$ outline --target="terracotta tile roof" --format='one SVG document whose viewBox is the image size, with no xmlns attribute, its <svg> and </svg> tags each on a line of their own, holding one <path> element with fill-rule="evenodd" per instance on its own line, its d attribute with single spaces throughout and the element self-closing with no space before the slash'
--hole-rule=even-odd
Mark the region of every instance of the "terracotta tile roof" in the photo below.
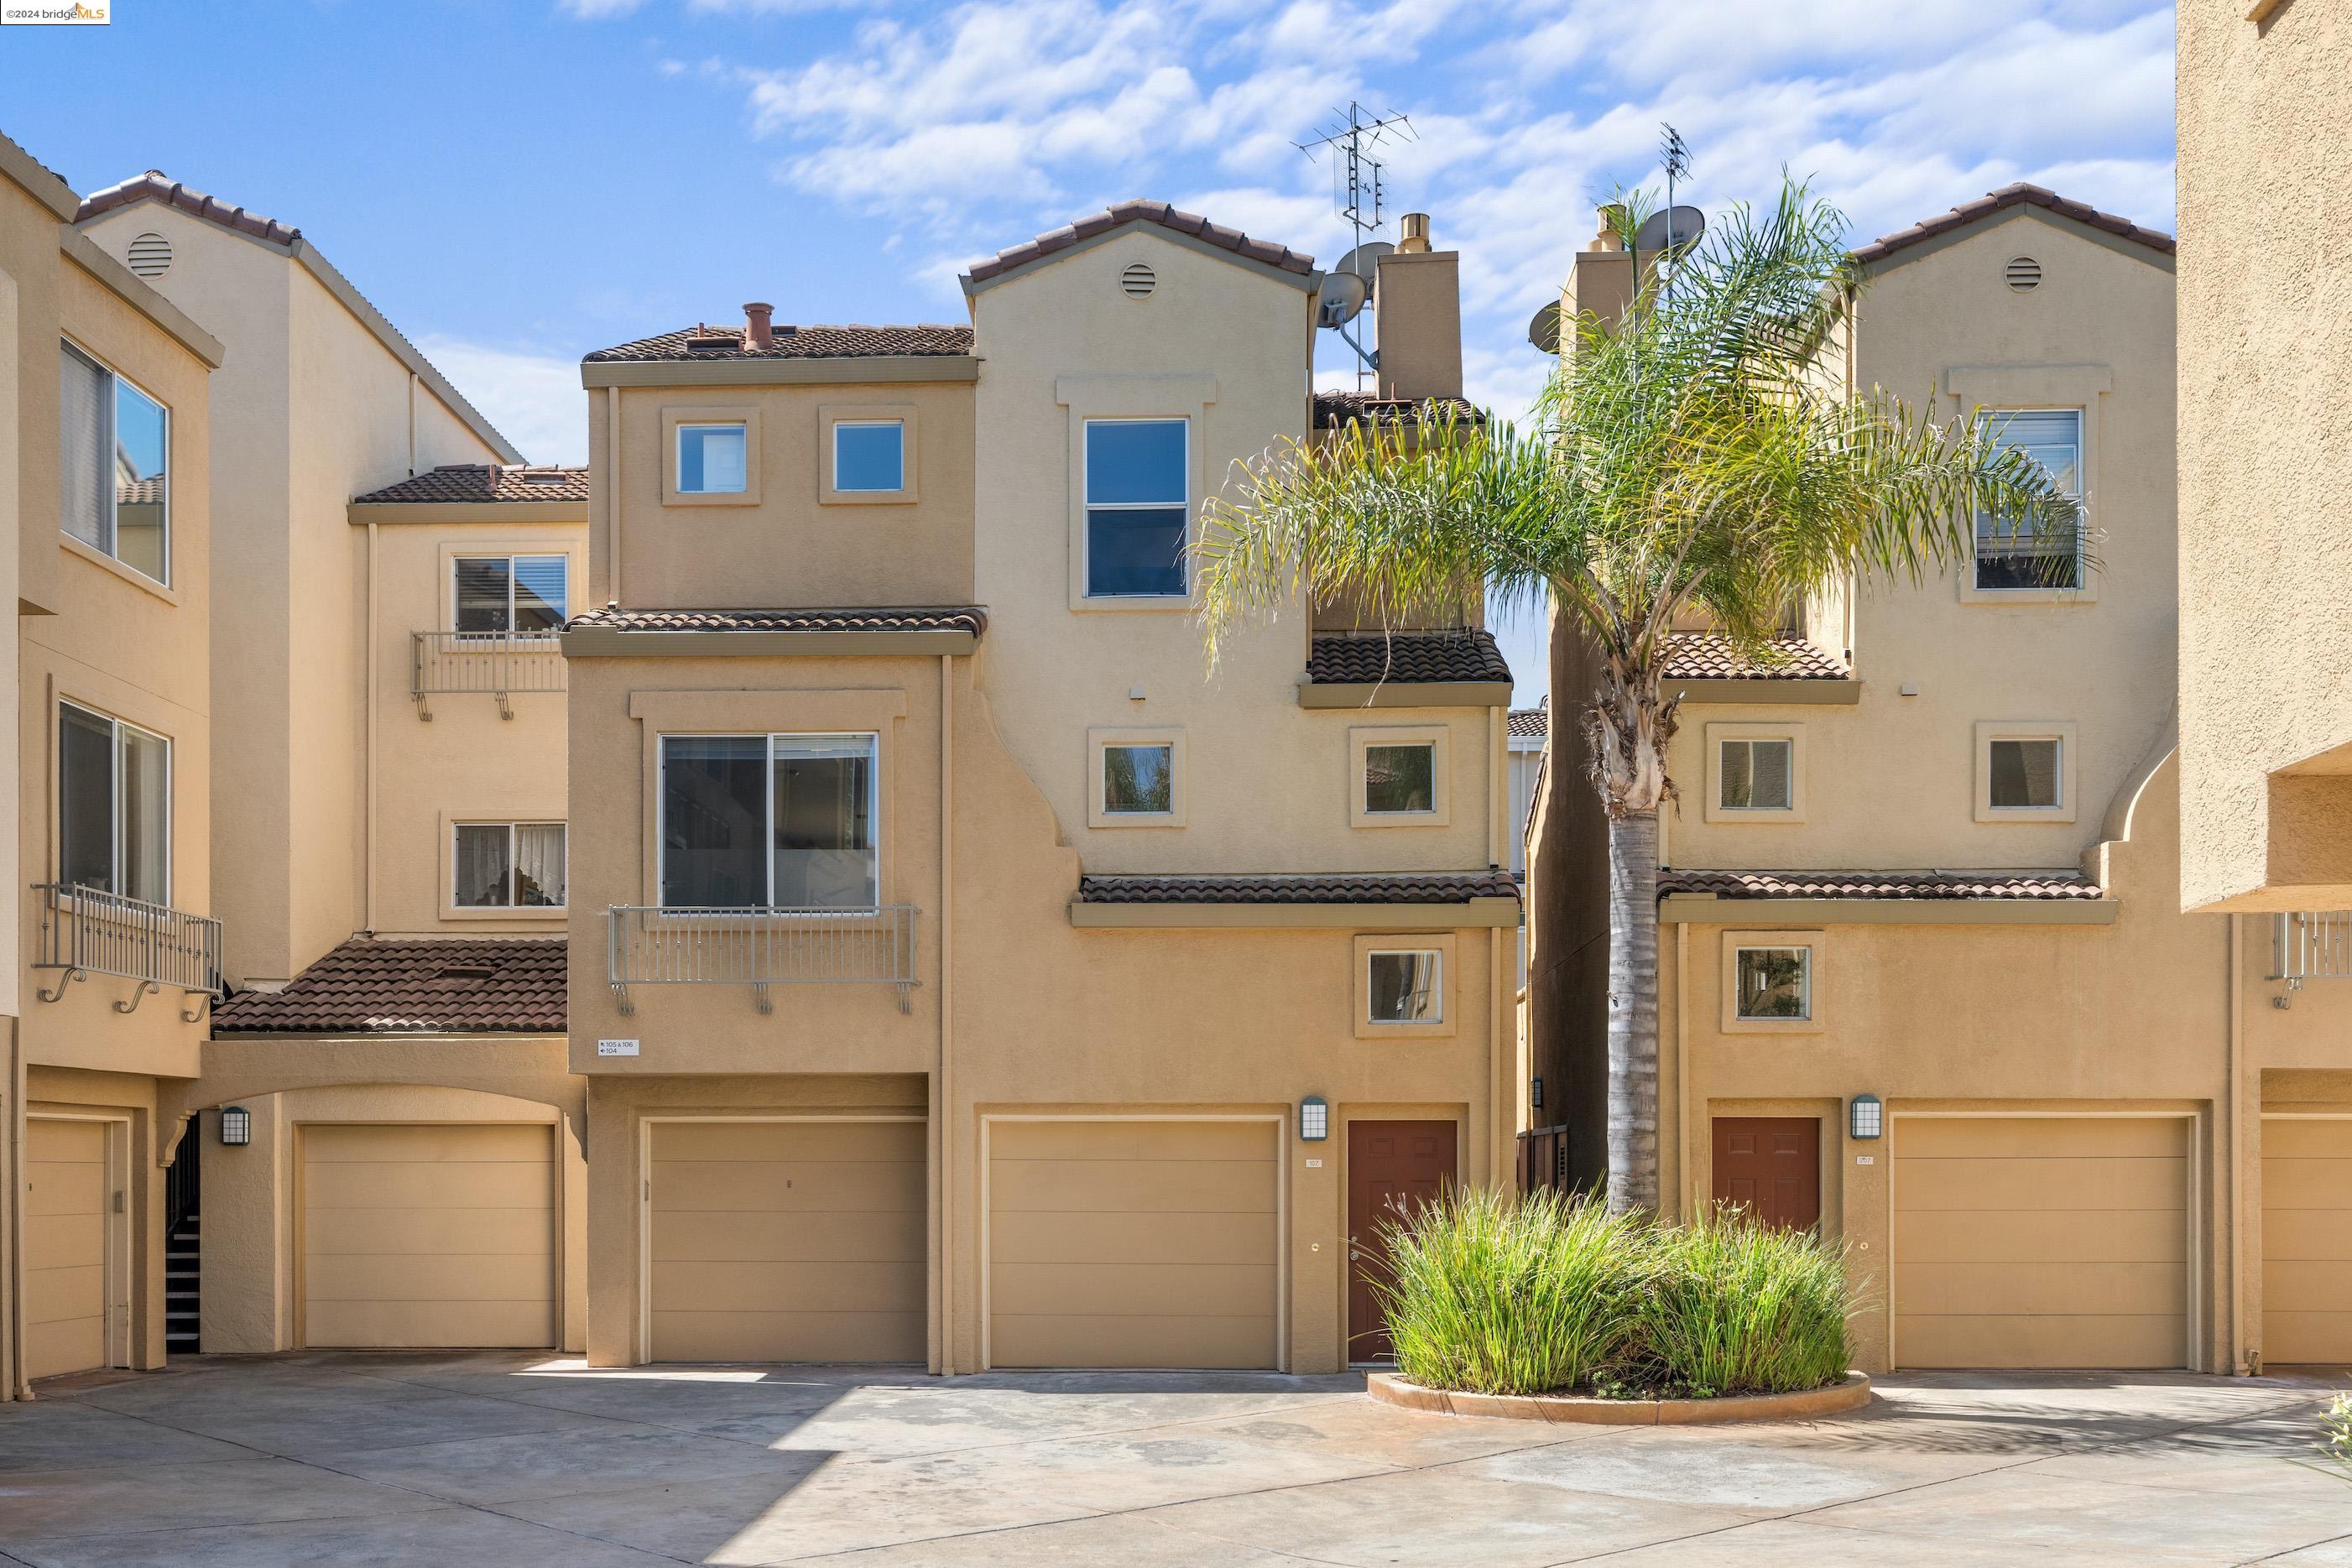
<svg viewBox="0 0 2352 1568">
<path fill-rule="evenodd" d="M 1548 738 L 1549 727 L 1548 697 L 1535 708 L 1515 708 L 1508 711 L 1509 736 L 1519 738 Z"/>
<path fill-rule="evenodd" d="M 1236 875 L 1165 875 L 1134 874 L 1083 876 L 1080 883 L 1079 901 L 1093 904 L 1465 904 L 1475 898 L 1517 897 L 1518 884 L 1508 872 L 1490 870 L 1478 872 Z"/>
<path fill-rule="evenodd" d="M 629 632 L 874 632 L 950 631 L 981 634 L 987 622 L 986 610 L 974 606 L 914 607 L 822 607 L 757 609 L 684 609 L 632 611 L 610 606 L 572 618 L 566 630 L 598 629 Z"/>
<path fill-rule="evenodd" d="M 397 939 L 353 938 L 330 951 L 278 992 L 241 991 L 215 1007 L 212 1026 L 216 1034 L 385 1032 L 516 1033 L 561 1034 L 567 1029 L 565 937 L 528 937 Z"/>
<path fill-rule="evenodd" d="M 238 206 L 230 204 L 171 179 L 161 171 L 151 169 L 141 175 L 85 196 L 75 219 L 78 224 L 114 209 L 150 197 L 220 226 L 282 246 L 290 246 L 300 238 L 300 230 Z"/>
<path fill-rule="evenodd" d="M 1323 632 L 1312 637 L 1307 669 L 1310 684 L 1437 683 L 1508 683 L 1513 676 L 1490 632 L 1466 628 L 1433 631 Z"/>
<path fill-rule="evenodd" d="M 2063 197 L 2044 187 L 2019 182 L 1866 245 L 1851 253 L 1854 262 L 1870 263 L 2001 210 L 2021 205 L 2033 205 L 2142 245 L 2168 256 L 2175 253 L 2175 236 L 2134 224 L 2129 220 Z"/>
<path fill-rule="evenodd" d="M 1668 680 L 1726 679 L 1770 680 L 1850 680 L 1850 671 L 1826 653 L 1800 636 L 1774 639 L 1773 646 L 1782 656 L 1781 663 L 1766 664 L 1738 656 L 1728 639 L 1716 632 L 1670 632 L 1664 678 Z"/>
<path fill-rule="evenodd" d="M 967 271 L 967 279 L 976 282 L 991 278 L 1129 222 L 1146 221 L 1202 240 L 1244 256 L 1301 276 L 1313 273 L 1313 257 L 1217 225 L 1161 202 L 1136 199 L 1121 203 L 973 264 Z"/>
<path fill-rule="evenodd" d="M 729 360 L 761 361 L 843 358 L 961 356 L 973 353 L 974 340 L 971 327 L 950 325 L 774 325 L 774 347 L 760 350 L 745 347 L 740 325 L 684 329 L 588 353 L 583 362 L 640 361 L 644 362 Z M 688 347 L 696 340 L 716 345 L 703 348 Z"/>
<path fill-rule="evenodd" d="M 1668 870 L 1660 873 L 1660 893 L 1712 894 L 1724 899 L 1810 898 L 1912 900 L 2095 900 L 2105 896 L 2103 888 L 2074 873 L 2057 871 L 1972 872 L 1782 871 Z"/>
<path fill-rule="evenodd" d="M 1433 410 L 1441 422 L 1448 413 L 1462 422 L 1483 422 L 1483 413 L 1465 398 L 1452 397 L 1423 400 L 1383 399 L 1368 393 L 1339 392 L 1317 392 L 1313 399 L 1314 426 L 1318 429 L 1338 429 L 1357 419 L 1368 419 L 1377 424 L 1402 423 L 1408 417 L 1425 408 Z"/>
<path fill-rule="evenodd" d="M 584 502 L 589 499 L 589 470 L 585 467 L 542 467 L 489 465 L 446 465 L 354 497 L 358 503 L 496 503 L 558 500 Z"/>
</svg>

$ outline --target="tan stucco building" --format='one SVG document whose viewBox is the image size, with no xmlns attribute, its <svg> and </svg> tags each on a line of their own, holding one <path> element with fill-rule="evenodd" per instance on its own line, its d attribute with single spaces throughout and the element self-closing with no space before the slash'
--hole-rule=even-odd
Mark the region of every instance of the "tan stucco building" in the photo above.
<svg viewBox="0 0 2352 1568">
<path fill-rule="evenodd" d="M 969 327 L 787 327 L 754 305 L 741 325 L 671 333 L 590 355 L 593 610 L 571 627 L 572 1067 L 589 1078 L 589 1358 L 604 1365 L 681 1359 L 913 1360 L 943 1373 L 1005 1366 L 1336 1367 L 1378 1345 L 1346 1239 L 1389 1195 L 1508 1175 L 1515 894 L 1507 865 L 1507 668 L 1475 624 L 1370 638 L 1294 612 L 1242 632 L 1209 674 L 1181 549 L 1198 507 L 1238 460 L 1367 408 L 1308 392 L 1316 271 L 1307 257 L 1150 203 L 1129 204 L 1003 254 L 968 273 Z M 1408 254 L 1384 336 L 1396 366 L 1459 382 L 1449 253 Z"/>
</svg>

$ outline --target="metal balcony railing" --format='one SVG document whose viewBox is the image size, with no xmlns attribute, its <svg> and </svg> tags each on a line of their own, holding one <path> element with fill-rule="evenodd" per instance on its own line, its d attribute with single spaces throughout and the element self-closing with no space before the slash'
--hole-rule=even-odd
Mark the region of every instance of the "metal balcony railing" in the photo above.
<svg viewBox="0 0 2352 1568">
<path fill-rule="evenodd" d="M 514 716 L 509 696 L 515 693 L 562 693 L 566 688 L 565 663 L 555 632 L 415 632 L 412 697 L 417 704 L 420 719 L 431 720 L 429 699 L 433 695 L 491 695 L 497 697 L 503 719 Z"/>
<path fill-rule="evenodd" d="M 2273 1005 L 2283 1009 L 2289 1008 L 2293 995 L 2307 978 L 2352 979 L 2352 911 L 2281 913 L 2274 917 L 2273 979 L 2283 982 L 2282 993 L 2273 998 Z"/>
<path fill-rule="evenodd" d="M 129 1001 L 116 1000 L 113 1009 L 128 1015 L 146 995 L 168 986 L 205 999 L 181 1016 L 184 1022 L 198 1022 L 222 988 L 222 925 L 218 920 L 76 883 L 48 883 L 35 885 L 42 902 L 34 968 L 64 971 L 55 987 L 36 993 L 44 1003 L 59 1000 L 71 982 L 98 974 L 142 982 Z"/>
<path fill-rule="evenodd" d="M 917 908 L 902 904 L 851 908 L 777 907 L 691 908 L 612 905 L 609 910 L 609 978 L 621 1013 L 635 1012 L 628 988 L 638 985 L 732 985 L 751 987 L 760 1013 L 771 1012 L 770 985 L 824 984 L 877 984 L 895 987 L 899 1011 L 909 1012 L 916 972 Z"/>
</svg>

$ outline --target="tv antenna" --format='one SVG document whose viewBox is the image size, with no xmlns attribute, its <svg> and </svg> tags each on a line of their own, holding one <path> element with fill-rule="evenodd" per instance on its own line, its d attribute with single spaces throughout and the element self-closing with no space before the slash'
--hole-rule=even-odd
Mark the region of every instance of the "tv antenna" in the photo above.
<svg viewBox="0 0 2352 1568">
<path fill-rule="evenodd" d="M 1372 151 L 1387 142 L 1415 140 L 1408 117 L 1401 112 L 1376 117 L 1352 99 L 1345 110 L 1333 110 L 1333 119 L 1319 136 L 1294 144 L 1311 160 L 1319 161 L 1328 151 L 1331 155 L 1338 214 L 1352 227 L 1355 242 L 1339 270 L 1360 276 L 1361 289 L 1344 284 L 1336 292 L 1327 287 L 1318 320 L 1337 329 L 1357 356 L 1359 391 L 1367 373 L 1378 369 L 1378 350 L 1347 332 L 1347 322 L 1354 319 L 1370 295 L 1376 257 L 1366 242 L 1383 222 L 1385 166 Z"/>
<path fill-rule="evenodd" d="M 1671 123 L 1662 122 L 1660 156 L 1666 181 L 1666 233 L 1659 253 L 1662 274 L 1662 292 L 1670 298 L 1675 253 L 1697 236 L 1694 233 L 1685 240 L 1681 232 L 1685 226 L 1679 219 L 1675 199 L 1678 181 L 1687 182 L 1690 168 L 1689 151 L 1679 131 Z M 1698 225 L 1703 228 L 1704 219 L 1701 215 Z"/>
</svg>

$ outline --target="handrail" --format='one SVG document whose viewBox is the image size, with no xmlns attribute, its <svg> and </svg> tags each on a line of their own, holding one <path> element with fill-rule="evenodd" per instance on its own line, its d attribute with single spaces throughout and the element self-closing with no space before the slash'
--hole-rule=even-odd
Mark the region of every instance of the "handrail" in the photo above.
<svg viewBox="0 0 2352 1568">
<path fill-rule="evenodd" d="M 42 1002 L 60 1000 L 70 982 L 96 974 L 141 981 L 131 1000 L 113 1003 L 116 1012 L 131 1013 L 147 994 L 169 985 L 206 1000 L 181 1015 L 184 1021 L 197 1022 L 222 990 L 222 925 L 218 920 L 78 883 L 47 883 L 34 884 L 43 898 L 34 967 L 65 971 L 55 987 L 36 992 Z"/>
<path fill-rule="evenodd" d="M 505 719 L 514 716 L 509 698 L 512 693 L 562 693 L 566 688 L 566 665 L 553 631 L 518 632 L 413 632 L 412 698 L 417 703 L 420 719 L 431 720 L 428 698 L 434 695 L 494 695 Z"/>
<path fill-rule="evenodd" d="M 899 1011 L 911 1010 L 910 990 L 917 983 L 915 905 L 899 904 L 856 907 L 711 907 L 609 906 L 608 977 L 621 1013 L 634 1013 L 630 986 L 690 984 L 750 986 L 761 1013 L 772 1011 L 766 988 L 774 984 L 878 984 L 895 987 Z"/>
<path fill-rule="evenodd" d="M 2273 934 L 2273 967 L 2270 978 L 2283 983 L 2282 992 L 2272 999 L 2275 1008 L 2288 1009 L 2294 994 L 2307 978 L 2352 979 L 2352 911 L 2283 912 L 2275 915 Z"/>
</svg>

